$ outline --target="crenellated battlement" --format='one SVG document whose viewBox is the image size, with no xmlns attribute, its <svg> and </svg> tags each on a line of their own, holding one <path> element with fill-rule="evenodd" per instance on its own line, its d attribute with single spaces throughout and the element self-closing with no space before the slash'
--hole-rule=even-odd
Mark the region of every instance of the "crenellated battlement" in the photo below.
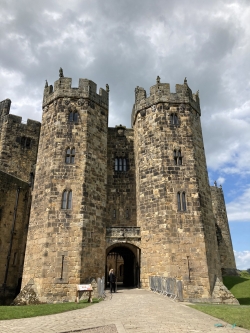
<svg viewBox="0 0 250 333">
<path fill-rule="evenodd" d="M 10 99 L 6 99 L 0 102 L 0 117 L 5 116 L 3 115 L 8 115 L 10 111 L 11 104 L 11 100 Z"/>
<path fill-rule="evenodd" d="M 97 85 L 92 81 L 85 78 L 85 79 L 80 78 L 78 88 L 71 87 L 72 83 L 72 79 L 63 76 L 62 69 L 59 70 L 60 76 L 58 80 L 54 82 L 54 88 L 52 85 L 48 85 L 47 80 L 44 90 L 43 107 L 49 104 L 54 100 L 58 98 L 69 98 L 76 99 L 83 98 L 88 99 L 103 107 L 107 109 L 109 102 L 109 87 L 106 83 L 106 91 L 102 88 L 99 89 L 99 94 L 97 94 Z"/>
<path fill-rule="evenodd" d="M 200 115 L 200 107 L 199 92 L 193 94 L 187 83 L 186 77 L 183 84 L 176 84 L 175 89 L 175 93 L 170 92 L 170 83 L 160 83 L 159 75 L 156 80 L 156 84 L 150 87 L 150 94 L 147 98 L 146 90 L 144 88 L 137 86 L 135 89 L 135 103 L 133 107 L 132 114 L 132 125 L 136 118 L 138 112 L 142 110 L 150 107 L 159 103 L 184 104 L 190 104 L 192 108 L 196 110 Z"/>
<path fill-rule="evenodd" d="M 40 122 L 33 120 L 29 119 L 28 118 L 26 123 L 25 124 L 22 120 L 22 117 L 16 115 L 10 114 L 8 114 L 6 120 L 7 118 L 7 123 L 13 125 L 17 124 L 23 131 L 34 131 L 38 129 L 40 130 L 41 124 Z"/>
<path fill-rule="evenodd" d="M 11 101 L 10 99 L 6 99 L 0 102 L 0 118 L 5 117 L 3 118 L 4 120 L 5 126 L 10 127 L 17 125 L 22 131 L 40 131 L 41 123 L 37 121 L 29 119 L 28 118 L 26 123 L 23 123 L 22 117 L 12 114 L 10 114 Z M 2 126 L 4 126 L 3 123 Z"/>
</svg>

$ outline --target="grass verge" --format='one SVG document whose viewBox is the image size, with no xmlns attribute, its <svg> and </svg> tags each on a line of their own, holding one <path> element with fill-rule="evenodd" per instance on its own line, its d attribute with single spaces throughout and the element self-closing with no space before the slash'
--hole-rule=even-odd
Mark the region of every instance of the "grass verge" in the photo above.
<svg viewBox="0 0 250 333">
<path fill-rule="evenodd" d="M 246 271 L 241 271 L 241 272 L 240 276 L 232 276 L 224 277 L 223 280 L 224 285 L 225 285 L 238 300 L 241 305 L 250 305 L 250 274 Z"/>
<path fill-rule="evenodd" d="M 238 300 L 240 304 L 239 306 L 235 305 L 218 305 L 202 304 L 189 306 L 205 313 L 222 320 L 230 324 L 236 324 L 236 326 L 245 328 L 250 330 L 250 274 L 246 271 L 242 271 L 239 277 L 224 277 L 223 282 L 226 286 Z"/>
<path fill-rule="evenodd" d="M 194 308 L 200 311 L 210 315 L 214 317 L 219 318 L 218 323 L 220 322 L 219 319 L 220 319 L 232 325 L 236 323 L 236 326 L 241 327 L 246 329 L 250 329 L 250 315 L 249 317 L 250 310 L 250 306 L 225 305 L 216 305 L 204 304 L 200 304 L 198 305 L 190 305 L 190 307 Z"/>
<path fill-rule="evenodd" d="M 88 303 L 87 300 L 80 301 L 80 303 L 69 303 L 47 304 L 36 305 L 16 306 L 0 306 L 0 320 L 16 319 L 34 317 L 60 313 L 73 310 L 80 309 L 87 307 L 91 305 L 100 302 L 96 299 L 93 299 L 93 303 Z"/>
</svg>

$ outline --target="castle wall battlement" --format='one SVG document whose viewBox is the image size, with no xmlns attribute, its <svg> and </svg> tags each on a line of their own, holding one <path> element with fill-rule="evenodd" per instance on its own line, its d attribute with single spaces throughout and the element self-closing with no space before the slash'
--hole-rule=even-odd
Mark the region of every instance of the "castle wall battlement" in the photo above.
<svg viewBox="0 0 250 333">
<path fill-rule="evenodd" d="M 11 100 L 10 99 L 6 99 L 0 102 L 0 117 L 1 117 L 5 115 L 9 114 L 11 104 Z"/>
<path fill-rule="evenodd" d="M 136 120 L 138 112 L 145 109 L 158 104 L 158 103 L 185 104 L 189 104 L 199 115 L 201 114 L 200 107 L 199 93 L 193 94 L 185 79 L 183 86 L 182 84 L 176 84 L 176 92 L 171 94 L 170 89 L 170 83 L 162 83 L 158 82 L 153 86 L 150 87 L 150 95 L 148 98 L 145 89 L 141 87 L 135 87 L 135 103 L 133 107 L 131 121 L 133 126 Z"/>
<path fill-rule="evenodd" d="M 9 122 L 7 123 L 15 124 L 19 124 L 20 129 L 21 129 L 24 131 L 28 131 L 33 130 L 35 131 L 41 127 L 41 123 L 37 121 L 29 119 L 28 118 L 26 123 L 23 122 L 22 117 L 16 115 L 10 114 L 8 114 L 6 120 Z"/>
<path fill-rule="evenodd" d="M 72 80 L 73 79 L 64 77 L 60 77 L 54 84 L 54 89 L 52 85 L 48 86 L 47 83 L 44 90 L 43 107 L 46 106 L 56 99 L 59 98 L 80 99 L 78 98 L 88 99 L 101 106 L 108 109 L 109 97 L 109 88 L 106 84 L 106 91 L 102 88 L 99 89 L 99 94 L 95 91 L 97 90 L 97 86 L 93 81 L 86 79 L 79 78 L 79 84 L 78 88 L 71 88 Z"/>
<path fill-rule="evenodd" d="M 22 118 L 23 117 L 12 114 L 10 114 L 11 101 L 10 99 L 6 99 L 0 102 L 0 119 L 1 119 L 0 123 L 2 123 L 4 121 L 6 124 L 7 122 L 13 124 L 20 124 L 20 129 L 21 127 L 23 131 L 28 130 L 35 130 L 40 129 L 41 123 L 37 121 L 29 119 L 27 119 L 27 123 L 23 123 L 22 120 Z"/>
<path fill-rule="evenodd" d="M 37 121 L 28 119 L 26 123 L 22 123 L 22 117 L 13 114 L 9 114 L 11 102 L 10 100 L 6 100 L 1 103 L 0 110 L 1 110 L 0 125 L 0 170 L 6 172 L 27 182 L 29 181 L 32 170 L 32 166 L 36 163 L 37 151 L 40 133 L 41 124 Z"/>
</svg>

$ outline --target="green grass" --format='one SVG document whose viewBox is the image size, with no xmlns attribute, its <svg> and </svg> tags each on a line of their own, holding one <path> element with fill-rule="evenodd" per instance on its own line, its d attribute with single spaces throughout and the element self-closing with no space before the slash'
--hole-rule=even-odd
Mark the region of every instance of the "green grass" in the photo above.
<svg viewBox="0 0 250 333">
<path fill-rule="evenodd" d="M 189 306 L 203 312 L 212 316 L 218 318 L 218 323 L 220 323 L 220 319 L 232 325 L 236 323 L 236 326 L 245 328 L 246 329 L 250 329 L 250 306 L 246 306 L 224 305 L 218 305 L 203 304 L 199 305 L 193 305 Z"/>
<path fill-rule="evenodd" d="M 0 306 L 0 320 L 15 319 L 34 317 L 60 313 L 73 310 L 80 309 L 90 306 L 92 304 L 98 303 L 99 300 L 93 299 L 93 303 L 88 303 L 87 300 L 81 301 L 78 303 L 69 303 L 47 304 L 36 305 L 14 306 Z"/>
<path fill-rule="evenodd" d="M 218 318 L 218 324 L 220 319 L 230 324 L 236 324 L 236 326 L 245 328 L 250 330 L 250 274 L 246 271 L 242 271 L 239 277 L 224 277 L 223 282 L 226 286 L 238 300 L 240 304 L 239 306 L 235 305 L 216 305 L 206 304 L 192 305 L 191 307 L 208 314 L 214 317 Z"/>
<path fill-rule="evenodd" d="M 240 276 L 238 277 L 224 277 L 223 280 L 224 285 L 227 287 L 238 300 L 241 305 L 250 305 L 250 274 L 246 271 L 242 271 Z"/>
</svg>

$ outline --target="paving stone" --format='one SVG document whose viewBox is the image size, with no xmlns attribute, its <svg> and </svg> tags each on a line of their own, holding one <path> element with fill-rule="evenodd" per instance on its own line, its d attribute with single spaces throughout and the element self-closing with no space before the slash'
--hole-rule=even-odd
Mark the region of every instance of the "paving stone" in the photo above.
<svg viewBox="0 0 250 333">
<path fill-rule="evenodd" d="M 149 291 L 138 289 L 122 289 L 113 295 L 112 300 L 109 296 L 102 302 L 86 308 L 59 314 L 39 317 L 4 321 L 0 321 L 0 333 L 16 332 L 21 333 L 32 333 L 37 332 L 50 333 L 54 332 L 59 333 L 74 332 L 76 331 L 84 333 L 123 333 L 127 332 L 134 333 L 171 332 L 175 333 L 180 332 L 190 333 L 195 332 L 209 333 L 208 332 L 232 333 L 232 326 L 220 320 L 191 308 L 184 304 L 172 300 Z M 249 332 L 248 330 L 237 327 L 235 327 L 233 333 Z M 216 328 L 214 325 L 220 322 L 225 327 Z"/>
</svg>

